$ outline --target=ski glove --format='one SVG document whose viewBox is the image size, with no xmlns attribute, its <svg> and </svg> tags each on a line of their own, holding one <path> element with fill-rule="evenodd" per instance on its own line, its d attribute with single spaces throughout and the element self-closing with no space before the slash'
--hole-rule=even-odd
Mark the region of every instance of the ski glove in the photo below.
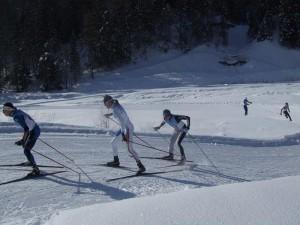
<svg viewBox="0 0 300 225">
<path fill-rule="evenodd" d="M 15 145 L 22 146 L 24 143 L 23 139 L 17 141 L 16 140 Z"/>
<path fill-rule="evenodd" d="M 161 128 L 159 127 L 153 127 L 154 130 L 157 131 Z"/>
<path fill-rule="evenodd" d="M 104 114 L 104 117 L 109 118 L 110 118 L 111 115 L 112 117 L 112 114 L 110 113 L 106 114 Z"/>
</svg>

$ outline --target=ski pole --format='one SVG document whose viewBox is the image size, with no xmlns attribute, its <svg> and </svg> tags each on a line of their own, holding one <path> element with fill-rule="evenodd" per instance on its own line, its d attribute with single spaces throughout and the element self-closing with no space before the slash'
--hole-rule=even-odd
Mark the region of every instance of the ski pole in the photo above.
<svg viewBox="0 0 300 225">
<path fill-rule="evenodd" d="M 73 162 L 74 162 L 74 160 L 67 156 L 56 148 L 52 146 L 43 140 L 44 139 L 38 138 L 40 141 L 46 145 L 60 154 L 69 160 Z"/>
<path fill-rule="evenodd" d="M 155 149 L 156 148 L 151 145 L 149 143 L 147 144 L 147 142 L 140 138 L 137 135 L 135 135 L 139 139 L 145 143 L 150 146 L 148 146 Z M 175 156 L 181 156 L 182 155 L 176 154 L 176 153 L 173 153 L 173 155 L 175 155 Z M 170 154 L 170 152 L 167 151 L 164 151 L 165 152 Z M 169 145 L 169 142 L 168 142 L 168 145 Z M 166 140 L 167 141 L 167 140 Z M 163 151 L 163 150 L 162 150 Z"/>
<path fill-rule="evenodd" d="M 134 136 L 144 143 L 145 144 L 151 147 L 152 147 L 150 144 L 142 139 L 134 133 Z M 107 118 L 115 123 L 115 124 L 120 126 L 120 124 L 116 121 L 113 119 L 109 117 L 107 117 Z"/>
<path fill-rule="evenodd" d="M 148 145 L 148 146 L 153 148 L 153 146 L 146 141 L 141 138 L 137 135 L 136 134 L 135 132 L 134 135 L 134 136 L 144 143 L 144 144 Z"/>
<path fill-rule="evenodd" d="M 32 149 L 31 151 L 32 151 L 38 154 L 39 155 L 40 155 L 45 158 L 49 159 L 49 160 L 54 162 L 58 164 L 59 165 L 63 166 L 63 167 L 68 169 L 78 174 L 80 174 L 80 173 L 67 166 L 66 166 L 63 164 L 45 155 L 37 151 Z"/>
<path fill-rule="evenodd" d="M 146 143 L 147 147 L 154 148 L 153 146 L 144 140 L 142 139 L 134 133 L 134 136 L 144 143 L 145 145 Z M 113 119 L 109 117 L 107 118 L 115 123 L 115 124 L 120 125 L 118 122 Z M 135 144 L 137 144 L 136 142 Z"/>
<path fill-rule="evenodd" d="M 170 144 L 169 140 L 167 140 L 158 130 L 154 130 L 168 143 L 169 144 Z"/>
<path fill-rule="evenodd" d="M 137 138 L 146 144 L 146 145 L 132 141 L 127 140 L 129 141 L 127 142 L 130 142 L 134 144 L 142 146 L 148 148 L 153 149 L 158 151 L 168 153 L 169 155 L 169 152 L 167 151 L 162 150 L 152 146 L 150 144 L 143 140 L 135 134 L 134 134 Z M 119 125 L 119 123 L 113 119 L 109 117 L 107 118 L 109 119 L 115 123 L 115 124 Z M 174 154 L 174 155 L 179 156 L 178 154 Z"/>
<path fill-rule="evenodd" d="M 213 162 L 211 161 L 205 152 L 195 140 L 195 139 L 192 135 L 188 133 L 189 137 L 191 138 L 194 143 L 199 149 L 209 162 L 214 168 L 219 174 L 220 172 Z"/>
<path fill-rule="evenodd" d="M 77 189 L 77 193 L 80 193 L 80 187 L 79 185 L 81 181 L 81 173 L 78 172 L 69 167 L 65 166 L 65 165 L 60 163 L 53 159 L 39 152 L 32 149 L 31 151 L 32 151 L 50 160 L 51 161 L 52 161 L 64 167 L 65 168 L 66 168 L 76 173 L 76 175 L 77 173 L 79 177 L 79 181 Z"/>
<path fill-rule="evenodd" d="M 72 162 L 86 177 L 92 182 L 94 182 L 89 176 L 81 167 L 76 164 L 74 160 L 67 156 L 56 148 L 52 146 L 46 142 L 44 141 L 40 138 L 39 139 L 40 141 L 49 147 L 54 150 L 58 153 L 66 158 Z"/>
<path fill-rule="evenodd" d="M 137 134 L 134 134 L 135 136 L 136 137 L 143 142 L 149 147 L 147 148 L 150 148 L 162 151 L 167 153 L 170 154 L 170 152 L 159 149 L 154 147 L 150 144 L 136 135 Z M 133 143 L 138 145 L 145 146 L 138 143 L 135 143 L 131 141 Z M 180 155 L 173 153 L 175 156 L 180 156 Z"/>
<path fill-rule="evenodd" d="M 141 146 L 151 149 L 162 152 L 170 154 L 169 153 L 169 152 L 158 148 L 146 145 L 139 143 L 133 141 L 127 140 L 128 142 Z M 178 154 L 174 154 L 176 156 L 180 156 Z"/>
<path fill-rule="evenodd" d="M 115 120 L 109 117 L 105 117 L 108 119 L 115 123 L 115 124 L 120 126 L 120 124 Z"/>
</svg>

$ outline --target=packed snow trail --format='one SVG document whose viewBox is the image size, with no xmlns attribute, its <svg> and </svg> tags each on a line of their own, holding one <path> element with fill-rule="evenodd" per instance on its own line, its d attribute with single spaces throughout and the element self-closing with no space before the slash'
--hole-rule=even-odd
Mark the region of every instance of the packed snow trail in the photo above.
<svg viewBox="0 0 300 225">
<path fill-rule="evenodd" d="M 182 171 L 158 174 L 150 176 L 142 176 L 106 183 L 106 179 L 133 174 L 137 169 L 136 165 L 125 149 L 124 143 L 120 143 L 120 155 L 121 165 L 131 168 L 128 170 L 108 168 L 98 165 L 112 160 L 112 152 L 110 144 L 111 136 L 99 135 L 66 135 L 44 134 L 42 138 L 72 158 L 92 177 L 95 182 L 91 182 L 82 176 L 79 183 L 78 175 L 70 172 L 28 181 L 0 186 L 0 197 L 2 201 L 0 208 L 0 225 L 42 224 L 52 214 L 59 210 L 76 208 L 82 206 L 142 196 L 146 196 L 161 193 L 167 193 L 181 190 L 213 186 L 232 183 L 261 180 L 292 175 L 300 175 L 300 155 L 299 146 L 263 147 L 258 147 L 206 144 L 200 144 L 208 156 L 215 164 L 221 173 L 216 172 L 213 167 L 207 165 L 204 157 L 192 141 L 187 138 L 183 144 L 186 150 L 187 159 L 193 160 L 192 164 L 187 162 L 184 166 L 176 166 L 176 162 L 171 162 L 162 160 L 142 159 L 148 172 L 154 172 L 178 170 Z M 18 137 L 15 133 L 8 135 L 0 135 L 1 143 L 5 148 L 0 153 L 0 164 L 15 163 L 24 161 L 23 151 L 13 144 Z M 10 179 L 20 178 L 29 172 L 20 168 L 0 168 L 0 182 Z M 69 165 L 63 158 L 43 144 L 38 141 L 36 149 L 50 157 Z M 140 136 L 154 146 L 166 149 L 167 145 L 163 138 L 146 136 Z M 163 154 L 141 147 L 135 146 L 140 156 L 162 156 Z M 37 163 L 50 165 L 50 162 L 36 155 Z M 49 168 L 44 171 L 54 171 L 57 169 Z"/>
</svg>

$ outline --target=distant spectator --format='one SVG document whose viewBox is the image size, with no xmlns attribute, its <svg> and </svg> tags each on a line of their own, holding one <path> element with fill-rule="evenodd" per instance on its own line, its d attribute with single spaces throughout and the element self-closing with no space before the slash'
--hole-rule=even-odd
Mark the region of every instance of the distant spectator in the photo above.
<svg viewBox="0 0 300 225">
<path fill-rule="evenodd" d="M 248 114 L 248 105 L 252 104 L 252 102 L 250 102 L 247 98 L 247 97 L 243 100 L 244 106 L 245 116 L 249 115 Z"/>
</svg>

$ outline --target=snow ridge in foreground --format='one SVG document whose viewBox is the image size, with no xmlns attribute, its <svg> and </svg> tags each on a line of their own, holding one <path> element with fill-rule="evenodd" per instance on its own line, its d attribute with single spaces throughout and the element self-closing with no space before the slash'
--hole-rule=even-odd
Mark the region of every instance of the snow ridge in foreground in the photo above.
<svg viewBox="0 0 300 225">
<path fill-rule="evenodd" d="M 198 225 L 223 225 L 244 224 L 259 225 L 264 224 L 281 225 L 285 224 L 294 225 L 299 224 L 300 220 L 300 176 L 296 176 L 264 181 L 224 185 L 207 188 L 180 191 L 175 193 L 158 195 L 150 197 L 136 198 L 89 206 L 76 209 L 63 211 L 53 216 L 45 225 L 93 225 L 97 224 L 124 225 Z"/>
</svg>

